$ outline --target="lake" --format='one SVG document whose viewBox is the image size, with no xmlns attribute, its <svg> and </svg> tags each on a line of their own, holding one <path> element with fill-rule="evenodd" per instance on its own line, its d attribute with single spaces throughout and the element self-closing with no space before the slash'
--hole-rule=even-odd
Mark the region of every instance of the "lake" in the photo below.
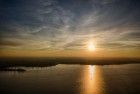
<svg viewBox="0 0 140 94">
<path fill-rule="evenodd" d="M 3 71 L 0 72 L 0 93 L 3 94 L 139 94 L 140 92 L 140 64 L 134 64 L 114 65 L 106 65 L 102 66 L 94 65 L 87 65 L 61 64 L 57 64 L 59 65 L 48 67 L 24 67 L 27 71 L 23 72 Z"/>
</svg>

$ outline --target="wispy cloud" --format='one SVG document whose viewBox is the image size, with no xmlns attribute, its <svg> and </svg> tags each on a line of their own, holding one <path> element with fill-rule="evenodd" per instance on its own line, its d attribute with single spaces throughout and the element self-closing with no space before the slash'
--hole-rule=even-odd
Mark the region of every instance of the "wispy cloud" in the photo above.
<svg viewBox="0 0 140 94">
<path fill-rule="evenodd" d="M 0 2 L 0 12 L 1 10 L 0 17 L 0 39 L 1 41 L 0 45 L 6 45 L 8 50 L 8 47 L 15 46 L 19 49 L 24 49 L 47 50 L 52 49 L 57 50 L 80 49 L 84 49 L 86 44 L 85 43 L 91 39 L 97 42 L 98 48 L 114 49 L 117 47 L 123 48 L 132 47 L 136 48 L 140 47 L 139 43 L 140 39 L 139 37 L 140 35 L 139 31 L 140 29 L 140 12 L 139 14 L 140 6 L 139 8 L 140 2 L 135 0 L 128 0 L 126 3 L 126 0 L 69 0 L 36 0 L 38 1 L 30 0 L 22 0 L 18 1 L 14 0 L 10 1 L 2 0 Z M 127 41 L 128 44 L 124 43 Z"/>
</svg>

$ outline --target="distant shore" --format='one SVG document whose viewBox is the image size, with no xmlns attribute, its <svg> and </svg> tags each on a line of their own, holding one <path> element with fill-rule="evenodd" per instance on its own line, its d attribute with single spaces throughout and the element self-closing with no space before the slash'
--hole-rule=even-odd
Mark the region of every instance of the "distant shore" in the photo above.
<svg viewBox="0 0 140 94">
<path fill-rule="evenodd" d="M 54 66 L 58 64 L 74 64 L 89 65 L 106 65 L 121 64 L 129 64 L 140 63 L 140 58 L 95 58 L 97 59 L 91 58 L 0 58 L 0 68 L 11 67 L 19 67 L 17 66 L 22 67 L 22 66 L 25 67 L 45 67 Z"/>
<path fill-rule="evenodd" d="M 21 72 L 25 72 L 26 70 L 21 68 L 15 69 L 6 67 L 4 68 L 0 68 L 0 71 L 14 71 Z"/>
</svg>

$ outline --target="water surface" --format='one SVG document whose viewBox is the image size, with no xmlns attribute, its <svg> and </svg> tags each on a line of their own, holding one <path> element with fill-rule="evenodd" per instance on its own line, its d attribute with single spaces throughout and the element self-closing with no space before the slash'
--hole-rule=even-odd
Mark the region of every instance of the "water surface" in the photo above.
<svg viewBox="0 0 140 94">
<path fill-rule="evenodd" d="M 0 90 L 1 94 L 137 94 L 140 92 L 139 87 L 140 89 L 140 64 L 136 64 L 116 65 L 106 65 L 102 66 L 88 65 L 68 65 L 60 64 L 55 66 L 49 67 L 33 67 L 26 67 L 24 68 L 28 71 L 24 72 L 0 72 Z"/>
</svg>

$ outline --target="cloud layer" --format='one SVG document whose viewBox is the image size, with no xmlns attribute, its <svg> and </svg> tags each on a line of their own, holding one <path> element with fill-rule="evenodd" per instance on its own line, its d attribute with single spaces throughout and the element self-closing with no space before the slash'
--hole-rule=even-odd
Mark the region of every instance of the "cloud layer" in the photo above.
<svg viewBox="0 0 140 94">
<path fill-rule="evenodd" d="M 31 0 L 1 0 L 0 3 L 0 42 L 1 49 L 21 49 L 44 50 L 78 50 L 85 49 L 86 43 L 92 39 L 96 44 L 99 49 L 123 49 L 128 48 L 135 49 L 139 49 L 140 45 L 140 11 L 139 13 L 140 7 L 140 2 L 137 0 L 122 0 L 35 0 L 37 1 Z"/>
</svg>

